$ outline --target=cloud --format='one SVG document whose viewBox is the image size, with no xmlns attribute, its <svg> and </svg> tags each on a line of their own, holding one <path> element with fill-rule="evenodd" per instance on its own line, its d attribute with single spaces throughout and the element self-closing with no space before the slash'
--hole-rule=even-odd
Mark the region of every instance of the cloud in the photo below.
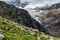
<svg viewBox="0 0 60 40">
<path fill-rule="evenodd" d="M 43 6 L 47 5 L 45 4 L 51 5 L 55 3 L 60 2 L 60 0 L 21 0 L 22 3 L 27 1 L 28 2 L 32 2 L 30 4 L 25 7 L 25 8 L 29 8 L 27 7 L 32 8 L 33 8 L 37 6 L 41 6 L 39 7 Z M 11 2 L 12 1 L 16 1 L 14 0 L 1 0 L 3 1 L 7 1 L 5 2 L 10 1 Z"/>
<path fill-rule="evenodd" d="M 31 2 L 35 0 L 33 0 L 21 0 L 21 2 L 26 2 L 24 1 Z"/>
<path fill-rule="evenodd" d="M 38 6 L 38 7 L 45 6 L 46 4 L 51 5 L 55 3 L 57 3 L 60 2 L 60 0 L 57 1 L 57 0 L 31 0 L 31 2 L 30 5 L 26 6 L 25 8 L 34 8 Z M 25 0 L 26 2 L 27 0 Z M 28 1 L 29 1 L 29 0 Z"/>
</svg>

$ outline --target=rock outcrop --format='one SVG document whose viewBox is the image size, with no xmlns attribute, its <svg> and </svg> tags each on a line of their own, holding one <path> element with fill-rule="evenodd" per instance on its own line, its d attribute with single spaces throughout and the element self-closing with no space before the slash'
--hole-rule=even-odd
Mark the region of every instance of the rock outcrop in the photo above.
<svg viewBox="0 0 60 40">
<path fill-rule="evenodd" d="M 15 6 L 8 4 L 4 3 L 6 2 L 0 1 L 0 16 L 4 18 L 6 18 L 13 21 L 17 22 L 26 26 L 34 28 L 41 30 L 43 30 L 43 29 L 39 23 L 31 17 L 27 11 L 23 9 L 16 8 Z"/>
<path fill-rule="evenodd" d="M 60 8 L 58 9 L 52 9 L 48 10 L 50 11 L 46 10 L 41 13 L 40 14 L 39 19 L 40 17 L 41 25 L 46 29 L 48 30 L 45 32 L 47 32 L 51 35 L 55 36 L 60 37 Z"/>
</svg>

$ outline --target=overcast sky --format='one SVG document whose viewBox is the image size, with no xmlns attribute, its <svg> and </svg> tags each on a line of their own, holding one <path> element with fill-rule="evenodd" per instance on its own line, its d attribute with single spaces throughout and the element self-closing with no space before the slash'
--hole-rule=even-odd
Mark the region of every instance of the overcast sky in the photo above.
<svg viewBox="0 0 60 40">
<path fill-rule="evenodd" d="M 29 8 L 27 7 L 32 8 L 33 8 L 37 6 L 42 7 L 40 6 L 45 6 L 46 4 L 51 5 L 55 3 L 56 3 L 60 2 L 60 0 L 21 0 L 21 2 L 23 2 L 27 1 L 31 3 L 24 8 Z M 6 1 L 15 1 L 13 0 L 3 0 Z"/>
</svg>

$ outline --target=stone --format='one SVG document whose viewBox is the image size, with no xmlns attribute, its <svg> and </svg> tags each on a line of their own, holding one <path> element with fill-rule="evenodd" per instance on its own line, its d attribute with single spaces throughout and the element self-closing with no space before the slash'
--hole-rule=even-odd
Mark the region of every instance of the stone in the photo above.
<svg viewBox="0 0 60 40">
<path fill-rule="evenodd" d="M 37 34 L 34 32 L 30 32 L 32 36 L 33 34 L 33 36 Z"/>
<path fill-rule="evenodd" d="M 4 38 L 4 37 L 1 33 L 0 35 L 0 40 L 3 40 Z"/>
<path fill-rule="evenodd" d="M 41 38 L 39 37 L 37 37 L 37 40 L 41 40 Z"/>
<path fill-rule="evenodd" d="M 54 38 L 52 37 L 50 37 L 49 40 L 54 40 Z"/>
</svg>

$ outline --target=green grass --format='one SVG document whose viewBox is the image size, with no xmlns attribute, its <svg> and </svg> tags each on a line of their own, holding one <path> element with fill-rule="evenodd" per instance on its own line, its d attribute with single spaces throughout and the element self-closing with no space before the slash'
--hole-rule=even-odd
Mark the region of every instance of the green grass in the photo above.
<svg viewBox="0 0 60 40">
<path fill-rule="evenodd" d="M 46 34 L 42 32 L 40 32 L 36 29 L 29 28 L 20 24 L 13 22 L 7 19 L 1 18 L 0 19 L 0 32 L 2 32 L 2 34 L 3 34 L 5 39 L 8 40 L 60 40 L 60 38 L 53 37 Z"/>
</svg>

